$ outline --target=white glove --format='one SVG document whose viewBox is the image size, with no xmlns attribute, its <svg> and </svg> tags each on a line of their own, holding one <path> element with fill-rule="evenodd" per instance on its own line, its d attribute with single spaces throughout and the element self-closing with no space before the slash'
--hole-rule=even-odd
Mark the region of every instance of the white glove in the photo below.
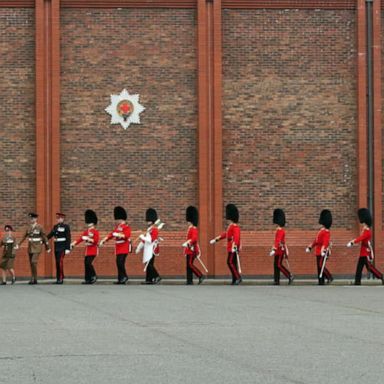
<svg viewBox="0 0 384 384">
<path fill-rule="evenodd" d="M 347 244 L 347 247 L 350 247 L 348 248 L 353 247 L 354 243 L 355 242 L 351 241 Z"/>
<path fill-rule="evenodd" d="M 14 248 L 16 250 L 18 250 L 19 249 L 19 245 L 16 244 Z"/>
<path fill-rule="evenodd" d="M 272 250 L 269 255 L 269 256 L 273 257 L 275 254 L 275 250 Z"/>
<path fill-rule="evenodd" d="M 311 251 L 311 247 L 306 247 L 305 251 L 306 253 L 310 253 Z"/>
<path fill-rule="evenodd" d="M 183 246 L 181 247 L 187 248 L 189 246 L 189 242 L 187 241 L 181 245 Z"/>
<path fill-rule="evenodd" d="M 326 253 L 326 251 L 323 251 L 321 254 L 322 257 L 325 257 Z"/>
<path fill-rule="evenodd" d="M 49 249 L 48 248 L 47 253 L 50 253 L 51 251 L 51 249 Z"/>
<path fill-rule="evenodd" d="M 65 249 L 65 255 L 68 255 L 70 252 L 71 251 L 67 249 L 66 251 Z"/>
<path fill-rule="evenodd" d="M 101 240 L 99 243 L 99 247 L 102 247 L 104 244 L 104 240 Z"/>
<path fill-rule="evenodd" d="M 89 237 L 87 236 L 82 236 L 82 240 L 85 241 L 89 241 Z"/>
<path fill-rule="evenodd" d="M 212 239 L 211 241 L 210 239 L 210 244 L 215 244 L 217 242 L 216 239 Z"/>
</svg>

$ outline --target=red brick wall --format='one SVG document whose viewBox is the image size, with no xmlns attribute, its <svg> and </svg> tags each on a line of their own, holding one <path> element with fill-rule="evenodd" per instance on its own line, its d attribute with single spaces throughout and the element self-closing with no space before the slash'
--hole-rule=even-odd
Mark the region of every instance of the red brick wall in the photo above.
<svg viewBox="0 0 384 384">
<path fill-rule="evenodd" d="M 86 208 L 94 208 L 98 214 L 100 222 L 99 228 L 104 235 L 113 224 L 113 207 L 118 204 L 128 209 L 129 222 L 135 230 L 145 227 L 144 217 L 146 209 L 151 206 L 157 209 L 160 216 L 166 223 L 166 231 L 184 230 L 185 224 L 185 207 L 190 204 L 197 204 L 197 170 L 196 135 L 197 121 L 195 11 L 182 9 L 62 9 L 61 67 L 62 75 L 61 103 L 62 187 L 62 210 L 67 213 L 74 230 L 80 230 L 83 226 L 83 213 Z M 132 94 L 140 93 L 140 102 L 146 109 L 141 115 L 141 125 L 132 124 L 126 131 L 119 125 L 110 126 L 110 116 L 104 110 L 110 103 L 110 95 L 120 93 L 124 87 Z M 172 272 L 174 268 L 172 260 L 181 249 L 179 244 L 176 252 L 168 248 L 170 235 L 164 234 L 164 253 L 159 264 L 164 274 Z M 101 251 L 98 261 L 102 274 L 115 273 L 115 268 L 110 259 L 112 247 Z M 162 268 L 161 263 L 170 265 Z"/>
<path fill-rule="evenodd" d="M 356 184 L 356 12 L 347 10 L 223 10 L 223 72 L 224 202 L 235 202 L 240 209 L 243 238 L 242 267 L 245 275 L 271 275 L 273 261 L 268 256 L 274 233 L 271 217 L 275 206 L 285 208 L 288 220 L 287 235 L 292 270 L 297 275 L 314 275 L 315 269 L 314 256 L 305 254 L 304 247 L 315 237 L 319 210 L 330 207 L 334 215 L 333 239 L 334 251 L 330 264 L 332 271 L 339 275 L 354 274 L 358 249 L 346 250 L 345 243 L 355 236 Z M 184 275 L 185 267 L 181 246 L 185 232 L 184 212 L 187 205 L 197 203 L 197 91 L 196 12 L 191 9 L 73 9 L 61 8 L 61 202 L 76 237 L 83 226 L 83 213 L 86 208 L 94 208 L 99 216 L 102 237 L 113 225 L 113 207 L 119 203 L 127 208 L 133 230 L 145 228 L 144 215 L 146 207 L 154 206 L 167 224 L 160 258 L 156 261 L 161 275 Z M 10 166 L 3 174 L 0 202 L 4 221 L 10 220 L 24 228 L 25 213 L 35 207 L 34 62 L 34 10 L 0 8 L 0 51 L 10 53 L 0 57 L 0 69 L 4 79 L 0 85 L 5 102 L 0 107 L 0 121 L 3 128 L 0 152 L 2 162 Z M 142 125 L 132 125 L 125 131 L 119 126 L 110 126 L 110 116 L 103 111 L 110 103 L 109 95 L 118 93 L 124 88 L 139 94 L 146 111 L 141 115 Z M 101 250 L 95 264 L 99 276 L 116 275 L 112 243 Z M 66 276 L 83 275 L 82 246 L 66 258 Z M 144 275 L 139 256 L 129 254 L 127 268 L 131 276 Z M 24 247 L 18 254 L 16 265 L 18 276 L 29 274 Z M 227 275 L 225 244 L 220 242 L 222 257 L 216 264 L 216 275 Z M 17 158 L 9 162 L 10 151 L 8 142 L 13 142 L 12 154 Z"/>
<path fill-rule="evenodd" d="M 34 13 L 32 9 L 0 8 L 0 93 L 1 97 L 0 110 L 0 159 L 1 165 L 0 186 L 0 201 L 1 223 L 9 222 L 19 229 L 25 222 L 27 213 L 35 208 L 35 126 L 34 121 L 35 117 L 34 56 Z"/>
<path fill-rule="evenodd" d="M 334 227 L 351 229 L 354 224 L 356 201 L 356 57 L 355 15 L 354 11 L 308 10 L 292 10 L 223 10 L 223 54 L 224 92 L 223 102 L 224 158 L 224 202 L 232 201 L 238 204 L 241 211 L 241 221 L 244 228 L 261 230 L 271 226 L 272 210 L 277 207 L 285 208 L 289 227 L 303 229 L 316 228 L 319 211 L 324 208 L 330 208 L 334 214 Z"/>
<path fill-rule="evenodd" d="M 381 61 L 382 69 L 381 73 L 382 99 L 382 111 L 381 109 L 382 117 L 382 127 L 384 127 L 384 72 L 383 74 L 384 66 L 384 10 L 382 10 L 381 13 L 381 55 L 382 59 Z M 384 157 L 383 155 L 382 162 L 383 160 L 383 165 L 382 169 L 383 173 L 382 178 L 384 181 Z M 382 146 L 384 152 L 384 135 L 382 132 Z M 382 218 L 384 222 L 384 205 L 383 203 L 383 207 Z M 384 199 L 384 186 L 383 188 L 382 199 Z M 382 7 L 384 5 L 383 1 L 382 3 Z"/>
</svg>

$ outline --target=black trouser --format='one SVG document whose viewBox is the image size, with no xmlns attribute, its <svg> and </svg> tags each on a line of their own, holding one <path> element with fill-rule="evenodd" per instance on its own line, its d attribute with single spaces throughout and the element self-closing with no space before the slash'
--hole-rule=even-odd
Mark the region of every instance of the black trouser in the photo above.
<svg viewBox="0 0 384 384">
<path fill-rule="evenodd" d="M 367 270 L 373 274 L 376 278 L 380 279 L 384 278 L 383 277 L 382 273 L 375 268 L 373 264 L 368 261 L 368 257 L 364 256 L 360 256 L 358 261 L 355 278 L 355 284 L 359 284 L 361 283 L 362 271 L 364 266 L 366 266 Z"/>
<path fill-rule="evenodd" d="M 193 264 L 193 263 L 196 258 L 196 255 L 192 254 L 187 254 L 186 257 L 186 269 L 187 279 L 187 283 L 192 283 L 193 281 L 193 274 L 195 274 L 199 279 L 202 275 L 201 271 Z"/>
<path fill-rule="evenodd" d="M 318 278 L 319 285 L 324 285 L 325 283 L 325 278 L 327 278 L 327 280 L 331 280 L 332 278 L 332 276 L 328 269 L 325 266 L 324 269 L 323 274 L 321 278 L 320 277 L 321 270 L 324 262 L 325 262 L 324 257 L 320 255 L 317 255 L 316 258 L 317 262 Z"/>
<path fill-rule="evenodd" d="M 96 277 L 96 272 L 92 264 L 96 256 L 85 256 L 84 262 L 85 270 L 85 280 L 86 282 L 90 282 L 92 279 Z"/>
<path fill-rule="evenodd" d="M 118 271 L 118 281 L 120 282 L 129 278 L 126 272 L 125 263 L 127 255 L 128 254 L 119 254 L 117 255 L 116 256 L 116 263 Z"/>
<path fill-rule="evenodd" d="M 65 254 L 65 249 L 55 249 L 55 253 L 56 269 L 56 275 L 57 281 L 61 281 L 64 279 L 64 275 L 63 262 Z"/>
<path fill-rule="evenodd" d="M 281 283 L 280 282 L 280 270 L 289 280 L 290 274 L 290 273 L 286 267 L 283 264 L 284 255 L 275 255 L 274 258 L 274 282 L 277 284 Z"/>
<path fill-rule="evenodd" d="M 233 283 L 241 278 L 238 268 L 238 261 L 237 254 L 234 252 L 228 252 L 227 263 L 228 266 L 232 275 L 232 283 Z"/>
<path fill-rule="evenodd" d="M 159 277 L 159 275 L 155 267 L 154 268 L 155 257 L 157 257 L 153 255 L 151 259 L 148 263 L 148 265 L 146 271 L 146 282 L 152 282 L 155 278 Z"/>
</svg>

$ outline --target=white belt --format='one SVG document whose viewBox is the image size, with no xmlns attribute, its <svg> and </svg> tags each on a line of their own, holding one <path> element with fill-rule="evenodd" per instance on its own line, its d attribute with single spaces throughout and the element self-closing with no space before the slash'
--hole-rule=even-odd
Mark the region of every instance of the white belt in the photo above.
<svg viewBox="0 0 384 384">
<path fill-rule="evenodd" d="M 32 242 L 40 242 L 43 240 L 40 238 L 29 238 L 29 241 Z"/>
<path fill-rule="evenodd" d="M 68 240 L 65 238 L 56 238 L 55 241 L 58 242 L 62 242 Z"/>
<path fill-rule="evenodd" d="M 125 243 L 125 240 L 115 240 L 117 241 L 114 243 L 119 244 Z"/>
</svg>

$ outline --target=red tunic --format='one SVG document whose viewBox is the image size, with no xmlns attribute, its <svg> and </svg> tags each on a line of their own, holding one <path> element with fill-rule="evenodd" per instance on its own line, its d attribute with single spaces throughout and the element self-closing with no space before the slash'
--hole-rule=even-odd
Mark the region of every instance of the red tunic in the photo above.
<svg viewBox="0 0 384 384">
<path fill-rule="evenodd" d="M 234 246 L 236 246 L 238 251 L 240 251 L 240 247 L 241 243 L 240 238 L 240 228 L 237 224 L 233 223 L 231 223 L 228 227 L 226 232 L 222 233 L 219 238 L 220 240 L 226 238 L 227 240 L 227 251 L 229 252 L 233 252 Z"/>
<path fill-rule="evenodd" d="M 325 249 L 324 250 L 328 248 L 330 243 L 330 230 L 323 227 L 319 231 L 316 237 L 316 238 L 311 245 L 311 248 L 315 247 L 315 254 L 316 256 L 320 256 L 323 249 Z"/>
<path fill-rule="evenodd" d="M 277 228 L 275 234 L 275 240 L 274 244 L 275 254 L 276 256 L 280 256 L 284 255 L 285 251 L 285 230 L 282 228 Z"/>
<path fill-rule="evenodd" d="M 360 256 L 369 257 L 367 256 L 371 257 L 371 250 L 370 246 L 371 234 L 371 229 L 366 227 L 362 230 L 362 231 L 360 236 L 353 241 L 355 244 L 361 242 Z"/>
<path fill-rule="evenodd" d="M 108 241 L 113 238 L 115 239 L 115 251 L 116 255 L 123 254 L 128 254 L 131 250 L 131 229 L 127 224 L 123 223 L 118 225 L 117 225 L 113 231 L 113 232 L 109 233 L 107 236 L 106 240 Z M 121 234 L 125 237 L 119 237 L 118 234 Z"/>
<path fill-rule="evenodd" d="M 93 227 L 84 231 L 79 239 L 76 240 L 75 245 L 76 245 L 84 241 L 86 244 L 85 252 L 85 256 L 96 256 L 98 253 L 99 231 L 95 228 Z"/>
<path fill-rule="evenodd" d="M 159 243 L 158 241 L 159 235 L 159 231 L 157 227 L 152 227 L 149 232 L 151 236 L 152 242 L 153 242 L 157 240 L 157 244 L 154 248 L 153 253 L 155 256 L 158 256 L 160 251 Z"/>
<path fill-rule="evenodd" d="M 198 242 L 198 231 L 197 227 L 191 225 L 188 229 L 187 236 L 187 240 L 190 240 L 189 243 L 188 247 L 185 248 L 184 254 L 187 255 L 192 255 L 197 256 L 200 252 Z"/>
</svg>

